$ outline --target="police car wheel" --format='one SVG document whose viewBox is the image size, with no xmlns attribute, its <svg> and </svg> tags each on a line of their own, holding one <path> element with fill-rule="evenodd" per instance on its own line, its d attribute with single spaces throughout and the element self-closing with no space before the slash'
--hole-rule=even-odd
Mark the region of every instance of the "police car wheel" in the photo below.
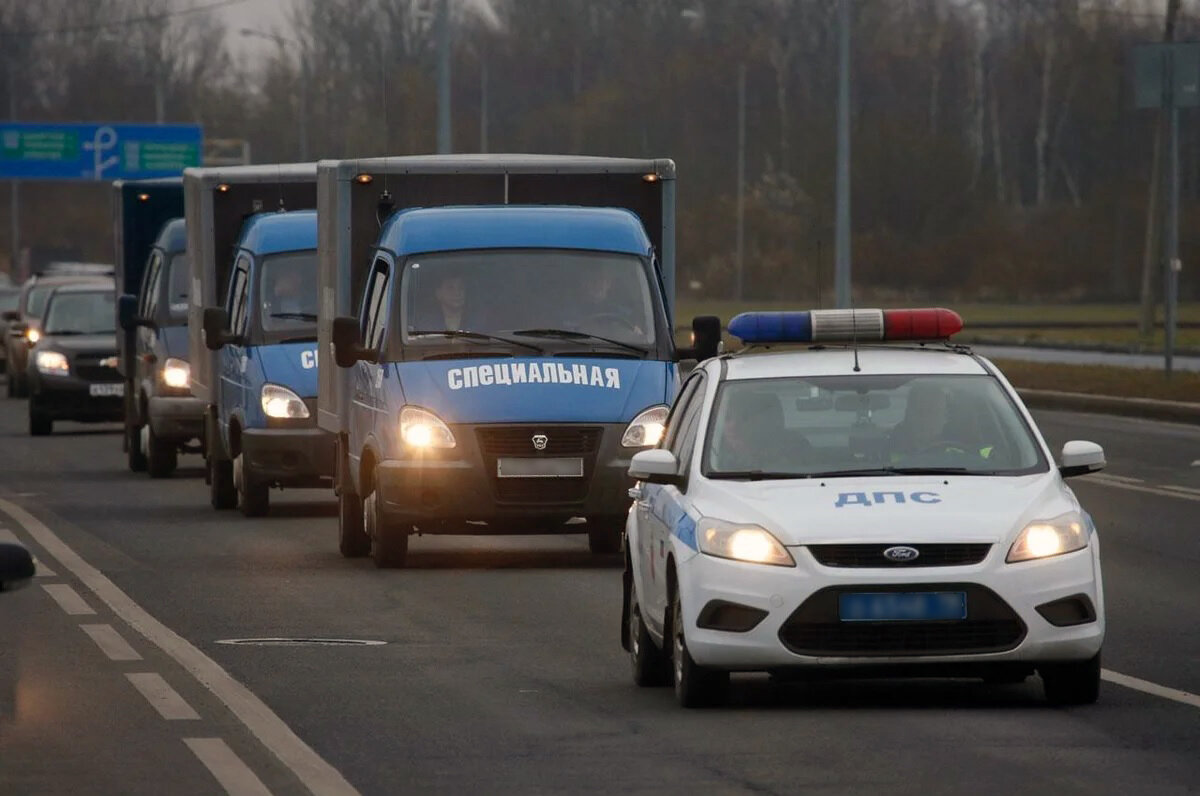
<svg viewBox="0 0 1200 796">
<path fill-rule="evenodd" d="M 154 434 L 152 427 L 146 426 L 146 468 L 151 478 L 163 478 L 171 476 L 177 468 L 177 446 L 172 442 L 163 440 Z"/>
<path fill-rule="evenodd" d="M 53 429 L 53 419 L 45 412 L 37 408 L 32 400 L 29 406 L 29 432 L 31 436 L 46 436 L 51 434 Z"/>
<path fill-rule="evenodd" d="M 269 511 L 269 485 L 253 478 L 253 474 L 247 471 L 244 460 L 244 454 L 238 454 L 233 463 L 233 478 L 236 491 L 238 508 L 245 517 L 258 517 L 266 515 Z"/>
<path fill-rule="evenodd" d="M 371 553 L 371 539 L 364 530 L 363 500 L 343 489 L 338 496 L 339 514 L 339 551 L 344 558 L 359 558 Z"/>
<path fill-rule="evenodd" d="M 126 437 L 126 446 L 129 469 L 134 472 L 142 472 L 146 470 L 148 465 L 147 458 L 141 444 L 141 427 L 135 425 L 127 426 Z"/>
<path fill-rule="evenodd" d="M 219 510 L 236 508 L 237 503 L 237 495 L 233 482 L 232 463 L 228 461 L 221 461 L 210 455 L 208 461 L 209 484 L 210 490 L 210 501 L 213 508 Z"/>
<path fill-rule="evenodd" d="M 650 636 L 642 620 L 635 589 L 631 589 L 627 627 L 628 636 L 627 645 L 630 655 L 632 673 L 635 684 L 641 687 L 653 687 L 664 686 L 670 683 L 670 662 Z"/>
<path fill-rule="evenodd" d="M 680 597 L 677 588 L 672 598 L 671 638 L 673 642 L 672 665 L 674 688 L 677 700 L 682 707 L 691 708 L 714 706 L 724 701 L 729 686 L 729 673 L 700 666 L 692 658 L 686 644 Z"/>
<path fill-rule="evenodd" d="M 607 555 L 616 553 L 620 551 L 621 539 L 625 523 L 624 516 L 616 518 L 588 518 L 586 523 L 590 553 Z"/>
<path fill-rule="evenodd" d="M 406 563 L 410 527 L 389 518 L 379 510 L 376 490 L 372 490 L 363 500 L 363 519 L 364 529 L 371 541 L 371 553 L 377 568 L 403 568 Z"/>
<path fill-rule="evenodd" d="M 1038 672 L 1042 679 L 1045 695 L 1051 705 L 1079 705 L 1095 703 L 1098 699 L 1101 667 L 1099 652 L 1092 658 L 1084 661 L 1044 664 L 1038 667 Z"/>
</svg>

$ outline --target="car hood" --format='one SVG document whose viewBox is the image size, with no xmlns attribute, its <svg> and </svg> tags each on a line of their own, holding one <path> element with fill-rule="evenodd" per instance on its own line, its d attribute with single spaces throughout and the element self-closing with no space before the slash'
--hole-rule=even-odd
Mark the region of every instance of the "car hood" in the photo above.
<svg viewBox="0 0 1200 796">
<path fill-rule="evenodd" d="M 117 348 L 116 334 L 100 334 L 98 335 L 81 335 L 45 336 L 38 343 L 37 350 L 56 350 L 66 353 L 74 354 L 85 353 L 115 353 Z"/>
<path fill-rule="evenodd" d="M 285 386 L 294 391 L 300 398 L 311 398 L 316 396 L 318 387 L 317 352 L 317 342 L 298 342 L 256 346 L 253 355 L 258 359 L 265 381 Z"/>
<path fill-rule="evenodd" d="M 673 394 L 677 378 L 673 362 L 609 358 L 544 357 L 530 358 L 462 359 L 393 363 L 393 367 L 401 383 L 405 402 L 430 408 L 448 423 L 560 422 L 622 423 L 630 421 L 637 413 L 650 406 L 668 403 Z"/>
<path fill-rule="evenodd" d="M 741 481 L 706 481 L 703 495 L 694 505 L 703 516 L 762 525 L 778 537 L 783 544 L 859 543 L 1001 542 L 1033 520 L 1050 519 L 1079 508 L 1076 500 L 1055 471 L 1041 474 L 1009 477 L 905 476 L 749 482 Z"/>
</svg>

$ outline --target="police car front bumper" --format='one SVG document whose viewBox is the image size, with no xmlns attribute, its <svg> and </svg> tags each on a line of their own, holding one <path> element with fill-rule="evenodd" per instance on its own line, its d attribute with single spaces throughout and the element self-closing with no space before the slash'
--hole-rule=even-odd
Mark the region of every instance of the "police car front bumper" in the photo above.
<svg viewBox="0 0 1200 796">
<path fill-rule="evenodd" d="M 245 466 L 255 480 L 265 481 L 287 487 L 318 487 L 331 485 L 335 459 L 335 436 L 317 428 L 294 429 L 247 429 L 242 432 L 241 445 Z"/>
<path fill-rule="evenodd" d="M 1097 536 L 1093 535 L 1088 549 L 1038 561 L 1006 564 L 1004 546 L 996 543 L 978 565 L 880 570 L 821 566 L 806 547 L 789 548 L 798 566 L 791 568 L 741 563 L 694 552 L 679 564 L 677 573 L 689 651 L 698 664 L 736 671 L 778 671 L 808 667 L 866 668 L 880 666 L 953 670 L 1091 659 L 1100 649 L 1106 628 Z M 875 591 L 965 591 L 967 619 L 936 622 L 844 622 L 839 620 L 837 594 Z M 762 616 L 750 631 L 713 630 L 714 606 L 726 603 L 749 608 L 742 616 Z M 1047 607 L 1059 601 L 1091 609 L 1092 618 L 1064 625 L 1062 615 Z"/>
<path fill-rule="evenodd" d="M 377 486 L 385 513 L 418 526 L 423 533 L 461 533 L 466 522 L 487 524 L 472 526 L 471 533 L 553 533 L 582 532 L 583 526 L 563 525 L 569 518 L 580 517 L 623 524 L 630 502 L 627 491 L 635 482 L 627 475 L 631 456 L 638 450 L 619 445 L 627 424 L 615 424 L 520 424 L 501 426 L 451 426 L 457 443 L 449 455 L 389 460 L 377 465 Z M 535 477 L 501 478 L 497 459 L 510 454 L 516 458 L 537 458 L 532 447 L 525 451 L 520 447 L 543 430 L 552 439 L 546 456 L 583 459 L 583 477 Z M 555 439 L 575 440 L 568 452 L 554 450 Z"/>
<path fill-rule="evenodd" d="M 183 442 L 203 436 L 206 403 L 192 397 L 155 396 L 150 398 L 148 408 L 149 424 L 155 435 L 161 439 Z"/>
</svg>

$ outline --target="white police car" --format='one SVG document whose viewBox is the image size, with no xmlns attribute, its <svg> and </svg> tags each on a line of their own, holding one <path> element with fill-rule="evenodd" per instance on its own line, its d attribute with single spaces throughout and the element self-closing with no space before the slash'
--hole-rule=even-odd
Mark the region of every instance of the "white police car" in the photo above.
<svg viewBox="0 0 1200 796">
<path fill-rule="evenodd" d="M 721 700 L 732 671 L 765 671 L 783 675 L 805 667 L 839 667 L 866 675 L 977 676 L 993 682 L 1019 682 L 1037 670 L 1049 701 L 1060 704 L 1092 703 L 1098 697 L 1104 604 L 1096 528 L 1063 478 L 1101 470 L 1106 461 L 1099 445 L 1076 441 L 1065 444 L 1058 466 L 1029 413 L 1005 377 L 987 360 L 946 340 L 963 325 L 955 312 L 939 309 L 746 313 L 731 320 L 728 331 L 748 344 L 746 351 L 707 360 L 690 375 L 674 403 L 660 447 L 634 455 L 629 473 L 639 480 L 629 515 L 622 636 L 638 685 L 674 684 L 679 703 L 691 707 Z M 808 342 L 808 349 L 776 350 L 783 343 Z"/>
</svg>

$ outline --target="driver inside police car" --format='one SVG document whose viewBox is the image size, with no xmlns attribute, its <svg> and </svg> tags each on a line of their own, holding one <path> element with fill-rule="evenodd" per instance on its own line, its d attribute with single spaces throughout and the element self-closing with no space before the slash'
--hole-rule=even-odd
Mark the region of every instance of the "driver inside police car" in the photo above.
<svg viewBox="0 0 1200 796">
<path fill-rule="evenodd" d="M 914 454 L 926 451 L 945 439 L 948 416 L 947 396 L 944 390 L 936 384 L 918 382 L 910 388 L 906 404 L 904 418 L 892 431 L 890 437 L 893 454 Z"/>
</svg>

